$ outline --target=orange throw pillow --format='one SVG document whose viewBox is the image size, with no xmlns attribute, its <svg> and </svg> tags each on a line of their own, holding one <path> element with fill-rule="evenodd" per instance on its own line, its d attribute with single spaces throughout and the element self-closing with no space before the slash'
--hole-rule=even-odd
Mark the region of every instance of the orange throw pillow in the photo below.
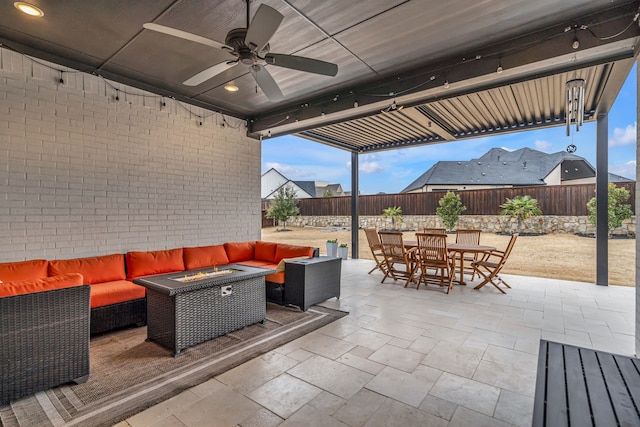
<svg viewBox="0 0 640 427">
<path fill-rule="evenodd" d="M 284 244 L 278 244 L 276 251 L 275 258 L 275 262 L 280 262 L 284 258 L 294 258 L 301 257 L 305 256 L 309 258 L 313 257 L 314 247 L 309 247 L 292 245 Z"/>
<path fill-rule="evenodd" d="M 223 245 L 217 245 L 213 246 L 208 246 L 183 248 L 184 265 L 186 270 L 190 270 L 229 264 L 229 260 L 227 254 Z"/>
<path fill-rule="evenodd" d="M 48 277 L 48 260 L 37 259 L 35 260 L 22 261 L 14 262 L 0 263 L 0 281 L 5 282 L 19 281 L 26 280 L 44 278 Z"/>
<path fill-rule="evenodd" d="M 277 243 L 272 242 L 256 241 L 255 244 L 255 254 L 254 259 L 259 260 L 274 262 L 277 247 Z"/>
<path fill-rule="evenodd" d="M 69 274 L 51 277 L 47 277 L 38 279 L 16 281 L 0 284 L 0 297 L 4 297 L 27 294 L 71 287 L 79 286 L 83 285 L 83 275 L 76 273 Z"/>
<path fill-rule="evenodd" d="M 141 252 L 134 251 L 126 253 L 127 279 L 130 281 L 138 277 L 168 273 L 180 271 L 184 271 L 183 251 L 181 247 L 170 250 L 165 250 Z"/>
<path fill-rule="evenodd" d="M 225 250 L 230 263 L 245 261 L 254 259 L 255 249 L 255 241 L 250 241 L 248 242 L 233 242 L 224 244 Z"/>
<path fill-rule="evenodd" d="M 70 273 L 78 273 L 82 274 L 86 283 L 91 284 L 107 282 L 125 279 L 124 255 L 120 254 L 107 255 L 94 257 L 60 260 L 53 260 L 49 261 L 49 276 L 53 276 Z"/>
</svg>

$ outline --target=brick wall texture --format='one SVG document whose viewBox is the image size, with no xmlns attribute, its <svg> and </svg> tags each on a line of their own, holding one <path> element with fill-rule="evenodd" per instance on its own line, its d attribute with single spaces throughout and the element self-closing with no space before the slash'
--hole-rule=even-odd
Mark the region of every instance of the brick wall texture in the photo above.
<svg viewBox="0 0 640 427">
<path fill-rule="evenodd" d="M 221 115 L 84 73 L 57 71 L 7 49 L 0 50 L 0 262 L 37 258 L 60 259 L 139 250 L 151 250 L 211 244 L 260 238 L 260 142 L 246 137 L 245 123 L 229 117 L 224 127 Z M 49 63 L 56 69 L 69 69 Z"/>
</svg>

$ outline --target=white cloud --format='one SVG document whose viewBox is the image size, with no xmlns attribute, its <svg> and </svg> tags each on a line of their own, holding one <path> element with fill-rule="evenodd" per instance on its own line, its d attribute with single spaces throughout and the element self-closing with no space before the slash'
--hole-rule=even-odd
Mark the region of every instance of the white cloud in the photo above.
<svg viewBox="0 0 640 427">
<path fill-rule="evenodd" d="M 609 139 L 609 146 L 614 147 L 618 146 L 622 146 L 631 144 L 635 144 L 636 140 L 636 122 L 632 125 L 627 125 L 625 129 L 620 128 L 616 128 L 613 130 L 613 134 Z"/>
<path fill-rule="evenodd" d="M 366 174 L 372 174 L 380 172 L 384 170 L 384 168 L 377 162 L 364 162 L 359 164 L 359 171 Z"/>
<path fill-rule="evenodd" d="M 534 144 L 537 150 L 547 153 L 548 153 L 550 149 L 553 145 L 547 141 L 543 140 L 535 140 Z"/>
<path fill-rule="evenodd" d="M 265 163 L 267 170 L 272 168 L 276 170 L 289 179 L 296 180 L 300 180 L 304 178 L 308 178 L 310 175 L 309 171 L 304 169 L 299 168 L 289 165 L 287 165 L 275 162 L 269 162 Z"/>
<path fill-rule="evenodd" d="M 615 174 L 620 175 L 626 178 L 635 179 L 636 175 L 636 161 L 632 160 L 625 163 L 619 164 L 609 164 L 609 172 Z"/>
</svg>

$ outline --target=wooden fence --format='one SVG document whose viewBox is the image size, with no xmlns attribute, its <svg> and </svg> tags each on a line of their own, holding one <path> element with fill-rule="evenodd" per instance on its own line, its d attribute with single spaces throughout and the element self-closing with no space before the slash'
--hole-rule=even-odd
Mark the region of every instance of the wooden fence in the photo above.
<svg viewBox="0 0 640 427">
<path fill-rule="evenodd" d="M 461 215 L 499 215 L 499 206 L 505 202 L 507 198 L 511 199 L 520 195 L 528 195 L 536 199 L 544 215 L 573 216 L 588 216 L 587 204 L 590 199 L 595 196 L 595 184 L 582 184 L 580 185 L 544 186 L 454 191 L 459 195 L 463 204 L 467 208 Z M 403 215 L 424 215 L 435 214 L 440 199 L 444 196 L 445 192 L 425 192 L 420 193 L 385 194 L 379 195 L 364 195 L 359 197 L 359 207 L 360 215 L 380 215 L 384 209 L 393 206 L 401 207 Z M 322 198 L 300 199 L 298 205 L 300 209 L 300 214 L 306 216 L 340 216 L 351 215 L 351 197 L 324 197 Z M 635 182 L 615 184 L 630 191 L 630 197 L 628 201 L 635 215 Z M 268 208 L 270 201 L 262 201 L 263 212 Z"/>
</svg>

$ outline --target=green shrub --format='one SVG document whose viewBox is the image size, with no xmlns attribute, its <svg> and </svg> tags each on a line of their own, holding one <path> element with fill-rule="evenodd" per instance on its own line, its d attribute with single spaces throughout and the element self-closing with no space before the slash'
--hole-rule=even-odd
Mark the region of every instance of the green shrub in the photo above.
<svg viewBox="0 0 640 427">
<path fill-rule="evenodd" d="M 622 187 L 617 187 L 612 183 L 608 183 L 608 230 L 610 231 L 621 226 L 623 221 L 633 216 L 630 204 L 626 203 L 630 196 L 630 192 L 626 189 Z M 594 196 L 587 204 L 588 211 L 590 212 L 588 219 L 592 224 L 596 224 L 596 199 Z"/>
<path fill-rule="evenodd" d="M 512 199 L 507 198 L 505 203 L 500 206 L 501 210 L 500 215 L 506 215 L 517 218 L 518 222 L 518 230 L 521 229 L 522 222 L 534 216 L 542 215 L 542 210 L 538 207 L 538 201 L 525 194 L 524 196 L 517 196 Z"/>
<path fill-rule="evenodd" d="M 459 195 L 455 194 L 451 191 L 447 191 L 446 195 L 439 200 L 439 206 L 436 210 L 436 214 L 442 221 L 448 230 L 453 230 L 458 220 L 461 213 L 467 209 L 462 203 Z"/>
</svg>

